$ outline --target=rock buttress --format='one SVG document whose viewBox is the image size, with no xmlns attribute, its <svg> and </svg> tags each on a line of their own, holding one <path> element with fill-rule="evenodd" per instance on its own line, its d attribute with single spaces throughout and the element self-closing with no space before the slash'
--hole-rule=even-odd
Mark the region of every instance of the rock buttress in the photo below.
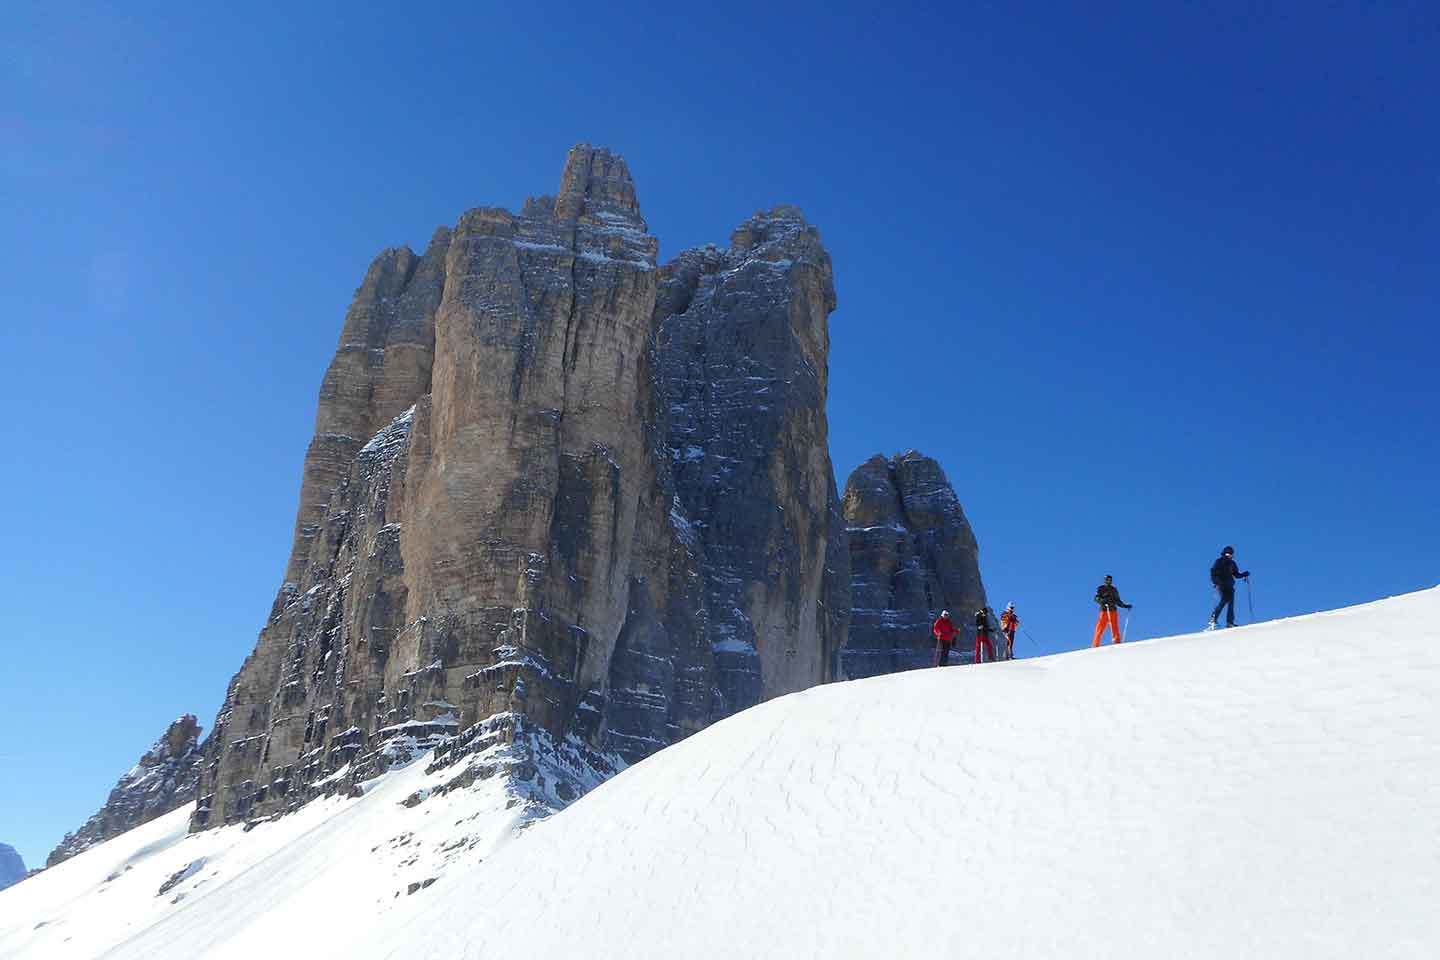
<svg viewBox="0 0 1440 960">
<path fill-rule="evenodd" d="M 971 645 L 958 644 L 962 659 L 973 654 L 973 613 L 987 602 L 979 568 L 977 541 L 953 489 L 938 463 L 913 450 L 891 459 L 877 454 L 857 468 L 847 481 L 842 507 L 848 533 L 853 611 L 843 663 L 847 677 L 860 678 L 931 665 L 934 645 L 929 628 L 942 609 L 949 609 Z"/>
<path fill-rule="evenodd" d="M 781 207 L 752 217 L 735 230 L 728 251 L 710 247 L 686 252 L 665 269 L 656 306 L 665 437 L 678 498 L 703 548 L 709 635 L 727 713 L 835 677 L 849 619 L 848 556 L 828 448 L 828 423 L 825 410 L 828 373 L 828 316 L 836 304 L 831 263 L 817 232 L 794 207 Z"/>
</svg>

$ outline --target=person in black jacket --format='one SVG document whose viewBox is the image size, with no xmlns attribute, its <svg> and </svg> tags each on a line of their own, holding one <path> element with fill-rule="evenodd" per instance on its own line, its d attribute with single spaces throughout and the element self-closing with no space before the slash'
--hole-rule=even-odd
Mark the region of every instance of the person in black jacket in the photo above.
<svg viewBox="0 0 1440 960">
<path fill-rule="evenodd" d="M 1118 621 L 1118 608 L 1131 609 L 1131 605 L 1124 602 L 1121 598 L 1111 576 L 1107 574 L 1102 585 L 1098 586 L 1094 599 L 1100 606 L 1100 610 L 1091 647 L 1098 647 L 1107 624 L 1112 632 L 1112 643 L 1121 643 L 1121 634 Z"/>
<path fill-rule="evenodd" d="M 1227 627 L 1235 627 L 1234 601 L 1235 579 L 1247 579 L 1250 575 L 1249 571 L 1240 571 L 1233 557 L 1234 551 L 1233 546 L 1226 546 L 1211 568 L 1211 581 L 1219 595 L 1219 602 L 1213 610 L 1208 627 L 1215 627 L 1222 609 L 1227 610 Z"/>
<path fill-rule="evenodd" d="M 974 663 L 981 663 L 995 660 L 994 649 L 990 636 L 990 613 L 988 607 L 982 607 L 976 611 L 974 621 L 976 633 Z M 982 660 L 982 646 L 986 657 Z"/>
</svg>

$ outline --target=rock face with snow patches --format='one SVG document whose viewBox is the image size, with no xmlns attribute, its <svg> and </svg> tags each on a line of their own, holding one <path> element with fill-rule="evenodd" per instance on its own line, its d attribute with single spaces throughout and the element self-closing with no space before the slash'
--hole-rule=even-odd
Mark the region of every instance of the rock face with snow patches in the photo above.
<svg viewBox="0 0 1440 960">
<path fill-rule="evenodd" d="M 850 548 L 853 615 L 843 661 L 846 675 L 855 679 L 930 665 L 932 655 L 931 624 L 942 609 L 948 609 L 973 644 L 972 615 L 987 602 L 978 564 L 978 544 L 954 491 L 938 462 L 913 450 L 891 459 L 877 454 L 855 470 L 848 479 L 842 504 Z M 962 642 L 959 651 L 962 660 L 972 655 Z"/>
<path fill-rule="evenodd" d="M 46 867 L 52 867 L 95 845 L 195 801 L 203 751 L 199 740 L 200 726 L 195 716 L 187 714 L 173 721 L 166 731 L 118 782 L 101 808 L 77 831 L 67 834 L 47 858 Z"/>
<path fill-rule="evenodd" d="M 207 756 L 196 826 L 255 818 L 349 786 L 422 747 L 445 742 L 449 763 L 476 744 L 510 743 L 511 777 L 574 776 L 535 794 L 563 797 L 743 706 L 835 677 L 848 616 L 846 553 L 826 442 L 827 316 L 835 304 L 829 261 L 814 229 L 791 207 L 756 216 L 735 232 L 730 251 L 694 250 L 661 269 L 624 159 L 584 144 L 569 152 L 557 196 L 527 200 L 519 213 L 480 207 L 436 234 L 424 256 L 388 249 L 374 261 L 346 316 L 337 354 L 322 383 L 315 435 L 305 461 L 294 543 L 284 582 L 254 651 L 230 685 Z M 529 748 L 564 759 L 539 765 L 519 756 Z"/>
<path fill-rule="evenodd" d="M 709 635 L 727 713 L 835 676 L 849 618 L 848 557 L 830 458 L 825 410 L 829 342 L 827 318 L 836 305 L 831 263 L 817 232 L 794 207 L 779 207 L 748 219 L 734 231 L 728 251 L 709 247 L 685 252 L 663 271 L 656 305 L 666 441 L 681 505 L 703 546 Z"/>
</svg>

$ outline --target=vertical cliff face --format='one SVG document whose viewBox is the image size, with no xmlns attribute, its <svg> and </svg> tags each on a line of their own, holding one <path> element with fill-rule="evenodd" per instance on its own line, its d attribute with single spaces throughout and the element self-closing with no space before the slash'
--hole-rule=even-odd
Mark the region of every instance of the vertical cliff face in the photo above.
<svg viewBox="0 0 1440 960">
<path fill-rule="evenodd" d="M 203 751 L 198 739 L 201 728 L 195 716 L 186 714 L 172 722 L 165 732 L 119 780 L 108 796 L 105 804 L 76 831 L 68 834 L 47 858 L 46 867 L 52 867 L 91 847 L 195 801 Z"/>
<path fill-rule="evenodd" d="M 848 479 L 842 504 L 850 548 L 853 615 L 843 661 L 847 677 L 858 678 L 930 665 L 933 647 L 929 626 L 942 609 L 948 609 L 973 644 L 972 615 L 987 602 L 978 564 L 978 544 L 954 491 L 938 463 L 913 450 L 891 459 L 876 455 L 857 468 Z M 959 652 L 963 659 L 971 648 L 961 644 Z"/>
<path fill-rule="evenodd" d="M 210 747 L 197 825 L 262 815 L 370 773 L 398 754 L 444 739 L 451 759 L 482 743 L 537 744 L 566 756 L 546 769 L 577 769 L 573 785 L 549 784 L 540 794 L 558 797 L 758 699 L 832 678 L 848 615 L 843 528 L 825 443 L 826 316 L 835 304 L 829 262 L 816 232 L 788 207 L 754 218 L 737 231 L 730 251 L 693 251 L 662 271 L 623 158 L 582 145 L 569 153 L 557 196 L 528 200 L 520 212 L 478 208 L 436 235 L 423 258 L 401 249 L 376 258 L 347 315 L 339 349 L 322 385 L 315 438 L 306 457 L 295 540 L 284 583 L 254 651 L 232 683 Z M 510 766 L 512 776 L 541 777 L 523 758 Z"/>
<path fill-rule="evenodd" d="M 748 219 L 735 230 L 728 250 L 705 248 L 687 252 L 664 270 L 656 309 L 666 442 L 679 501 L 703 546 L 709 634 L 726 709 L 730 711 L 834 677 L 849 618 L 848 561 L 830 457 L 825 409 L 828 374 L 828 315 L 836 305 L 831 264 L 817 232 L 794 207 L 779 207 Z"/>
</svg>

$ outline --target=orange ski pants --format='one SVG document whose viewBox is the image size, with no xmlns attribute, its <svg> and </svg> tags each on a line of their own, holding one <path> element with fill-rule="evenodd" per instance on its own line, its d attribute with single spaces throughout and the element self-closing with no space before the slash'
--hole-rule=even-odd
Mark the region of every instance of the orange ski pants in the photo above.
<svg viewBox="0 0 1440 960">
<path fill-rule="evenodd" d="M 1091 647 L 1100 647 L 1103 634 L 1107 625 L 1112 633 L 1113 643 L 1121 643 L 1121 635 L 1119 625 L 1118 610 L 1110 610 L 1102 609 L 1099 614 Z"/>
</svg>

